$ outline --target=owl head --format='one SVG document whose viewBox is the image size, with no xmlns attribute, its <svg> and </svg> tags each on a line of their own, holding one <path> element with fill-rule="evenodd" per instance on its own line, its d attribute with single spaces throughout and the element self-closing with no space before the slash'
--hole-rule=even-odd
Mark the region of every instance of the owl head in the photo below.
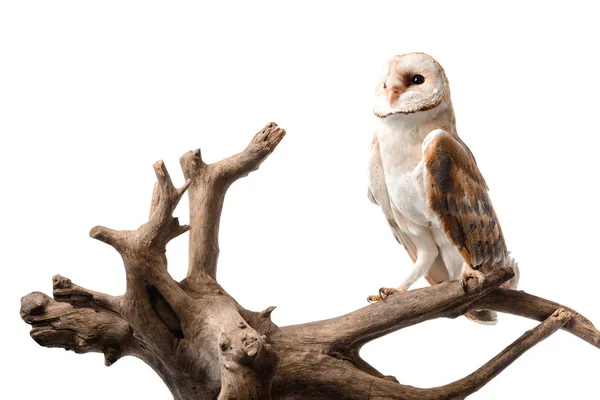
<svg viewBox="0 0 600 400">
<path fill-rule="evenodd" d="M 394 114 L 411 114 L 432 109 L 450 99 L 448 80 L 442 67 L 433 57 L 423 53 L 411 53 L 392 57 L 387 63 L 377 85 L 375 98 L 374 113 L 377 117 L 384 118 Z"/>
</svg>

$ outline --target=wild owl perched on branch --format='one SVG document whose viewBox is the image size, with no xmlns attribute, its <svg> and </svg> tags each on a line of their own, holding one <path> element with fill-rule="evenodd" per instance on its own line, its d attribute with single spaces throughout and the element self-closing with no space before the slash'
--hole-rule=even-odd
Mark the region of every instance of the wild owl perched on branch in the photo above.
<svg viewBox="0 0 600 400">
<path fill-rule="evenodd" d="M 406 291 L 419 278 L 424 276 L 431 285 L 459 278 L 465 289 L 467 279 L 477 279 L 481 289 L 485 283 L 485 275 L 493 268 L 512 266 L 516 276 L 503 286 L 516 289 L 519 276 L 516 261 L 509 256 L 500 225 L 488 194 L 488 188 L 471 152 L 457 134 L 448 81 L 443 68 L 430 56 L 421 52 L 391 57 L 377 85 L 374 109 L 377 125 L 371 146 L 369 196 L 372 202 L 380 206 L 396 238 L 406 249 L 414 264 L 411 272 L 397 289 L 381 288 L 378 296 L 369 296 L 370 301 L 380 300 L 399 291 Z M 469 318 L 481 323 L 494 324 L 498 320 L 495 311 L 477 310 L 466 314 Z"/>
</svg>

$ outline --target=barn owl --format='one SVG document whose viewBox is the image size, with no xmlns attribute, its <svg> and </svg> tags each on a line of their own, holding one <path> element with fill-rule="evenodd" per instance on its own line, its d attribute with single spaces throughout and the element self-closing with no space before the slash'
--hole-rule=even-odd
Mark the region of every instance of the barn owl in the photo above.
<svg viewBox="0 0 600 400">
<path fill-rule="evenodd" d="M 369 199 L 380 207 L 397 241 L 404 246 L 414 264 L 411 271 L 397 289 L 381 288 L 378 296 L 369 296 L 369 301 L 377 301 L 400 291 L 406 291 L 419 277 L 425 277 L 431 285 L 459 278 L 464 289 L 468 279 L 476 279 L 480 288 L 484 288 L 485 276 L 492 268 L 510 266 L 515 270 L 515 275 L 504 287 L 516 288 L 519 276 L 517 265 L 507 250 L 502 231 L 488 194 L 488 188 L 471 152 L 457 134 L 448 81 L 443 68 L 430 56 L 420 52 L 393 57 L 389 60 L 377 85 L 374 108 L 376 119 L 376 131 L 371 142 L 369 169 Z M 494 311 L 476 310 L 468 313 L 467 317 L 481 323 L 494 324 L 498 320 Z"/>
</svg>

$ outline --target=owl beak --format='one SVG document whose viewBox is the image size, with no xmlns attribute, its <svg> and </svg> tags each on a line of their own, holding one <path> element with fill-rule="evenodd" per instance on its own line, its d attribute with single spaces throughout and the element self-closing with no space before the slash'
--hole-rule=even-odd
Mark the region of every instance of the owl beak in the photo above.
<svg viewBox="0 0 600 400">
<path fill-rule="evenodd" d="M 387 96 L 390 107 L 392 107 L 392 104 L 396 102 L 404 91 L 402 88 L 395 86 L 391 86 L 393 87 L 388 88 Z"/>
</svg>

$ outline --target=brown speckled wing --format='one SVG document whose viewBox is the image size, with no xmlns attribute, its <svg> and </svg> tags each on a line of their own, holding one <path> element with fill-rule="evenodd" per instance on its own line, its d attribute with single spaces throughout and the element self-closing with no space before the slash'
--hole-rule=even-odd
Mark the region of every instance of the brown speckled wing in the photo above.
<svg viewBox="0 0 600 400">
<path fill-rule="evenodd" d="M 425 190 L 430 211 L 437 215 L 450 242 L 454 244 L 465 261 L 475 267 L 480 266 L 487 270 L 494 265 L 503 264 L 508 255 L 505 243 L 499 223 L 488 194 L 488 188 L 469 149 L 463 142 L 454 138 L 446 132 L 440 130 L 430 133 L 423 150 L 424 160 L 424 176 Z"/>
</svg>

